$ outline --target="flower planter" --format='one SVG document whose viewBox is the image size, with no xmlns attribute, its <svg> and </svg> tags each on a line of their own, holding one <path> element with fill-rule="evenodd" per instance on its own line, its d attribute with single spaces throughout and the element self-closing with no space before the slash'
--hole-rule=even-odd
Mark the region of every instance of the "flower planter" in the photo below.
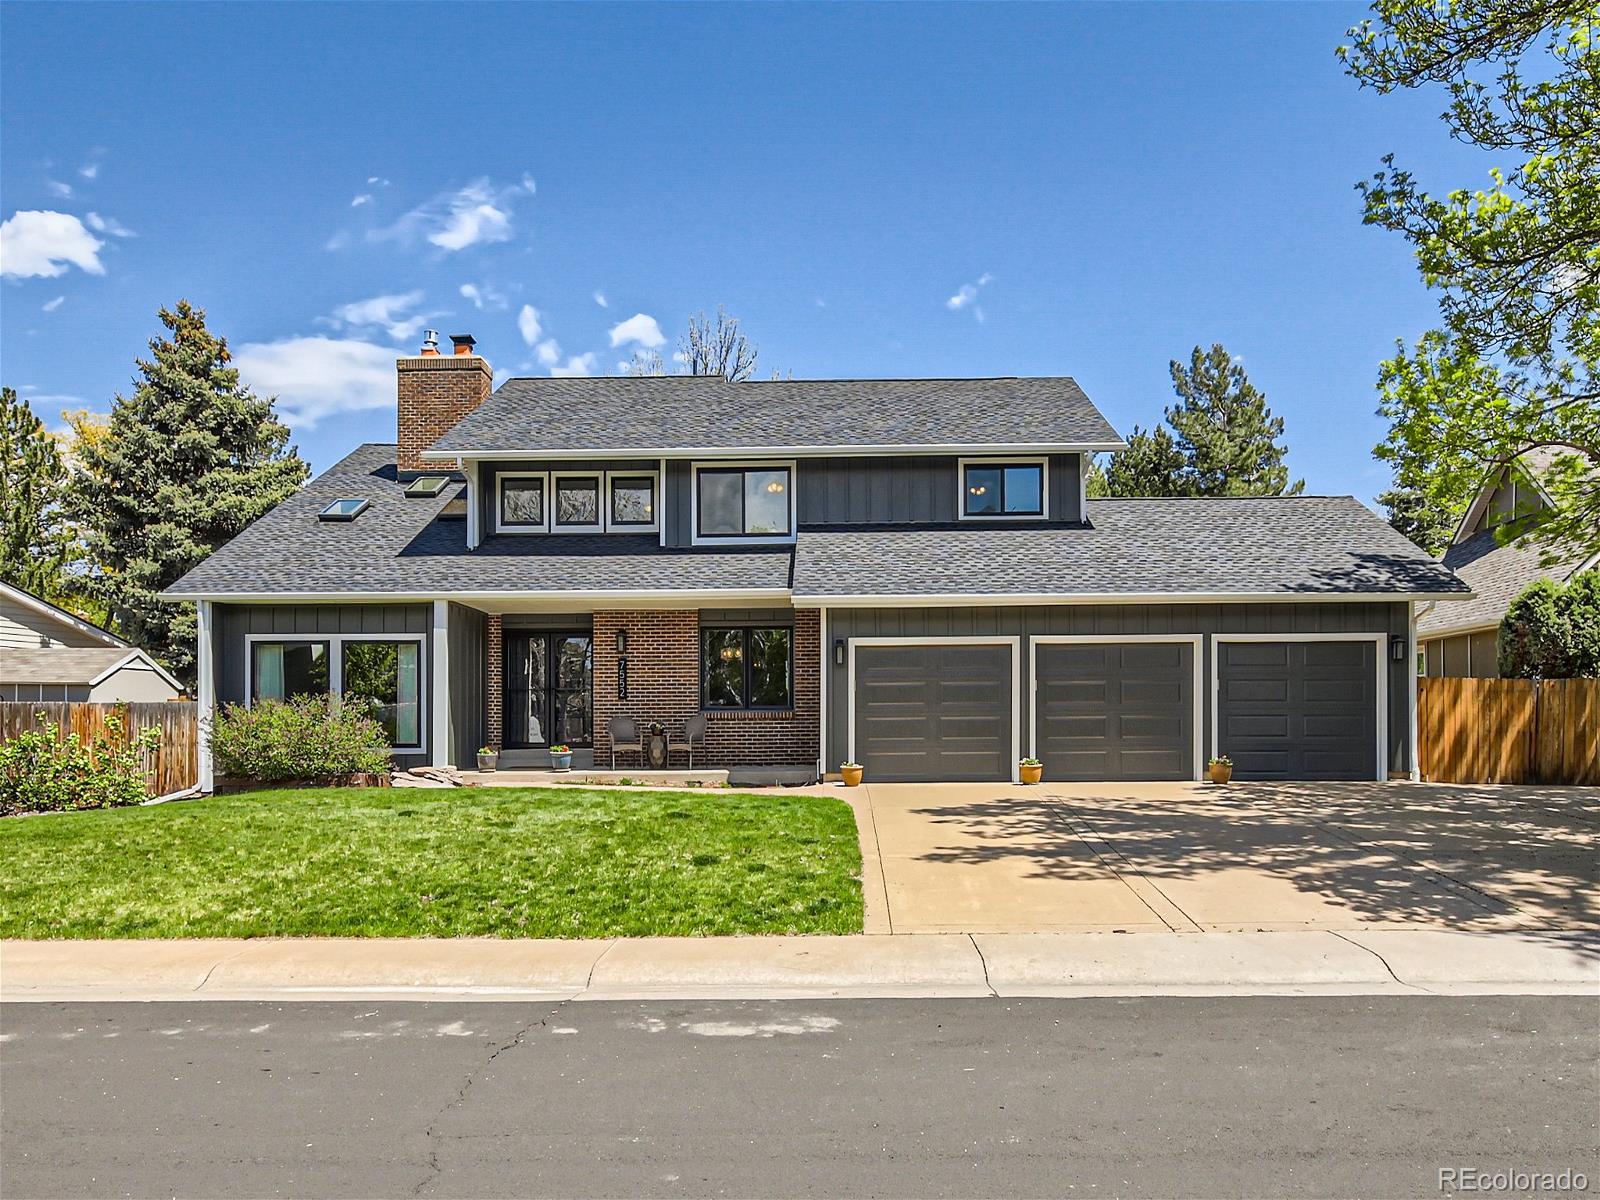
<svg viewBox="0 0 1600 1200">
<path fill-rule="evenodd" d="M 551 768 L 557 772 L 566 772 L 571 770 L 573 753 L 569 750 L 563 753 L 550 752 Z"/>
<path fill-rule="evenodd" d="M 1208 768 L 1210 781 L 1216 784 L 1226 784 L 1230 782 L 1234 766 L 1230 763 L 1213 763 Z"/>
<path fill-rule="evenodd" d="M 864 768 L 858 765 L 841 766 L 841 775 L 844 785 L 848 787 L 858 787 L 862 781 Z"/>
<path fill-rule="evenodd" d="M 478 753 L 476 757 L 478 770 L 482 772 L 493 772 L 497 770 L 498 752 Z"/>
<path fill-rule="evenodd" d="M 1026 785 L 1038 784 L 1042 780 L 1043 763 L 1029 764 L 1023 763 L 1019 768 L 1022 783 Z"/>
</svg>

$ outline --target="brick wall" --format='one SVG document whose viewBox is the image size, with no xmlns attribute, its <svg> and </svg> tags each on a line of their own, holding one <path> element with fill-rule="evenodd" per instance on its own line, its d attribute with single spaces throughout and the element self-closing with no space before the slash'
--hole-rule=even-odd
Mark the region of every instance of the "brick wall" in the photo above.
<svg viewBox="0 0 1600 1200">
<path fill-rule="evenodd" d="M 681 734 L 684 719 L 699 711 L 699 615 L 697 611 L 623 611 L 594 613 L 593 676 L 595 763 L 602 768 L 609 762 L 608 720 L 621 712 L 641 723 L 660 720 L 673 734 Z M 793 712 L 709 712 L 704 765 L 711 767 L 756 766 L 815 766 L 819 752 L 820 678 L 819 614 L 814 610 L 795 612 Z M 628 699 L 617 699 L 617 629 L 627 629 Z M 675 754 L 673 766 L 683 765 Z M 697 752 L 696 767 L 703 762 Z"/>
<path fill-rule="evenodd" d="M 423 462 L 419 454 L 486 400 L 493 389 L 492 369 L 485 359 L 477 355 L 405 356 L 397 360 L 398 418 L 398 469 L 404 471 L 437 470 L 449 464 Z"/>
<path fill-rule="evenodd" d="M 485 635 L 486 640 L 485 667 L 486 672 L 485 693 L 487 707 L 485 728 L 486 732 L 485 744 L 498 751 L 502 748 L 504 708 L 503 703 L 503 618 L 499 615 L 489 615 L 486 620 Z"/>
</svg>

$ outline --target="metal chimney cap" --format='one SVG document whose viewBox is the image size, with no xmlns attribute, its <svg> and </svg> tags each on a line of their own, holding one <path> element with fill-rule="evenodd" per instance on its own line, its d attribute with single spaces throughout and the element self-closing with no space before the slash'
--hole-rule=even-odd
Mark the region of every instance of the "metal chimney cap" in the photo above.
<svg viewBox="0 0 1600 1200">
<path fill-rule="evenodd" d="M 424 331 L 424 335 L 422 348 L 425 354 L 430 351 L 437 352 L 439 341 L 439 333 L 435 330 L 429 329 Z"/>
</svg>

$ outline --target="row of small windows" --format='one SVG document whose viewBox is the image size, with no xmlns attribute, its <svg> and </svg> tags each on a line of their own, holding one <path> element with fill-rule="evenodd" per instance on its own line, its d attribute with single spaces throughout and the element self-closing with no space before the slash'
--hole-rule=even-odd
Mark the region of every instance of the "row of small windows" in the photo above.
<svg viewBox="0 0 1600 1200">
<path fill-rule="evenodd" d="M 498 475 L 497 531 L 514 533 L 627 531 L 646 532 L 658 530 L 658 476 L 653 473 L 535 473 L 517 472 Z"/>
</svg>

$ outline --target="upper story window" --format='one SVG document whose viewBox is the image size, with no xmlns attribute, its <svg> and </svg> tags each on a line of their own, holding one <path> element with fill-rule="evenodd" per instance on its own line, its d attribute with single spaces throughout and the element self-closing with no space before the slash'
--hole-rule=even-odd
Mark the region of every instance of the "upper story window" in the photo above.
<svg viewBox="0 0 1600 1200">
<path fill-rule="evenodd" d="M 659 474 L 653 471 L 583 472 L 541 472 L 509 471 L 496 475 L 495 532 L 504 533 L 654 532 L 659 529 Z"/>
<path fill-rule="evenodd" d="M 794 468 L 792 463 L 752 463 L 748 464 L 696 466 L 694 470 L 695 541 L 711 543 L 737 541 L 762 542 L 791 540 L 795 522 Z"/>
<path fill-rule="evenodd" d="M 961 460 L 961 519 L 1004 518 L 1043 518 L 1047 510 L 1047 482 L 1046 459 L 1019 460 Z"/>
</svg>

